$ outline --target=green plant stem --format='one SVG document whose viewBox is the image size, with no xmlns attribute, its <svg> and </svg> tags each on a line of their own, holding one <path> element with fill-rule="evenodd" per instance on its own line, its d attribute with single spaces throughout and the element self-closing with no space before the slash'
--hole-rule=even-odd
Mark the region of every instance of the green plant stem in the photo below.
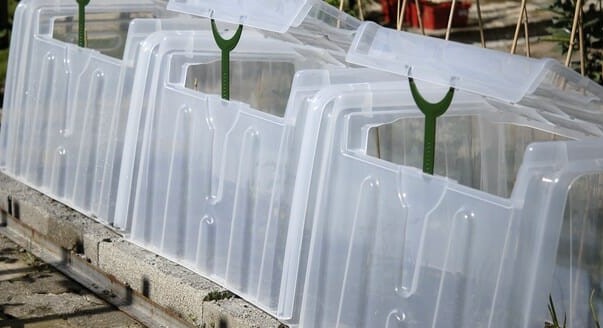
<svg viewBox="0 0 603 328">
<path fill-rule="evenodd" d="M 597 312 L 596 312 L 593 301 L 595 292 L 595 290 L 592 290 L 589 300 L 589 304 L 591 312 L 592 318 L 593 316 L 593 321 L 595 322 L 595 326 L 596 328 L 600 328 L 600 324 Z"/>
</svg>

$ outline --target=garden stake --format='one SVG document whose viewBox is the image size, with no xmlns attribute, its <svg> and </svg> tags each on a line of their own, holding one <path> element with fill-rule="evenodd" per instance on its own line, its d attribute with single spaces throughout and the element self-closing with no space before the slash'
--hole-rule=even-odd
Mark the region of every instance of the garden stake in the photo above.
<svg viewBox="0 0 603 328">
<path fill-rule="evenodd" d="M 415 2 L 417 17 L 420 29 L 421 29 L 421 34 L 424 35 L 425 35 L 425 31 L 423 23 L 422 18 L 421 10 L 419 0 L 414 0 Z"/>
<path fill-rule="evenodd" d="M 401 5 L 400 0 L 398 0 L 398 7 L 397 26 L 397 30 L 400 31 L 401 31 L 403 25 L 403 21 L 408 0 L 403 0 Z"/>
<path fill-rule="evenodd" d="M 340 0 L 339 5 L 339 11 L 342 12 L 344 7 L 344 0 Z M 338 17 L 337 24 L 337 28 L 340 28 L 341 22 L 339 18 Z"/>
<path fill-rule="evenodd" d="M 526 8 L 524 8 L 524 31 L 525 35 L 526 51 L 526 55 L 528 58 L 531 57 L 531 52 L 529 34 L 529 29 L 528 13 Z"/>
<path fill-rule="evenodd" d="M 434 171 L 435 156 L 436 126 L 437 118 L 445 113 L 448 109 L 453 99 L 455 89 L 451 87 L 443 99 L 437 103 L 431 103 L 424 99 L 420 93 L 414 81 L 414 79 L 409 77 L 409 81 L 411 93 L 416 104 L 425 117 L 424 151 L 423 154 L 423 172 L 427 174 L 433 175 Z"/>
<path fill-rule="evenodd" d="M 222 38 L 216 26 L 215 20 L 212 19 L 211 22 L 212 32 L 216 43 L 222 52 L 221 60 L 222 88 L 222 98 L 225 100 L 230 100 L 230 53 L 237 45 L 240 39 L 242 33 L 243 25 L 240 25 L 232 38 L 228 40 Z"/>
<path fill-rule="evenodd" d="M 452 0 L 452 2 L 449 15 L 445 37 L 445 40 L 448 41 L 450 36 L 454 14 L 454 12 L 456 4 L 456 0 Z"/>
<path fill-rule="evenodd" d="M 583 0 L 577 0 L 573 19 L 572 27 L 570 35 L 570 39 L 566 58 L 565 63 L 565 67 L 569 67 L 571 63 L 571 58 L 573 53 L 573 49 L 575 44 L 576 31 L 577 31 L 578 24 L 582 11 Z"/>
<path fill-rule="evenodd" d="M 477 11 L 479 28 L 480 32 L 480 39 L 482 48 L 486 48 L 486 44 L 484 31 L 483 22 L 481 11 L 480 0 L 476 0 L 476 7 Z"/>
<path fill-rule="evenodd" d="M 359 15 L 359 19 L 362 21 L 364 21 L 364 14 L 362 4 L 362 0 L 357 0 L 357 3 Z"/>
<path fill-rule="evenodd" d="M 515 54 L 518 41 L 519 37 L 520 28 L 524 17 L 524 13 L 528 12 L 527 11 L 527 0 L 522 0 L 521 3 L 519 14 L 517 22 L 515 31 L 512 45 L 510 53 Z"/>
<path fill-rule="evenodd" d="M 86 47 L 86 42 L 85 19 L 85 7 L 89 4 L 90 0 L 75 0 L 78 4 L 78 20 L 79 24 L 78 31 L 78 45 L 81 47 Z"/>
<path fill-rule="evenodd" d="M 579 47 L 580 61 L 580 65 L 581 75 L 585 77 L 585 62 L 584 39 L 583 15 L 582 11 L 581 10 L 579 21 L 579 25 L 578 29 L 579 39 Z"/>
</svg>

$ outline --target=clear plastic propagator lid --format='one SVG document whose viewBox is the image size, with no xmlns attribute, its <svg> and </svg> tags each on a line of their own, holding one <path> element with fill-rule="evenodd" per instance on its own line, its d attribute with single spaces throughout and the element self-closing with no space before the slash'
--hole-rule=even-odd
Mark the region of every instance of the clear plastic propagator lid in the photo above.
<svg viewBox="0 0 603 328">
<path fill-rule="evenodd" d="M 581 77 L 552 59 L 533 59 L 465 44 L 411 34 L 382 27 L 372 22 L 353 22 L 348 28 L 355 30 L 355 38 L 345 60 L 352 64 L 384 71 L 438 85 L 447 86 L 507 103 L 515 104 L 541 92 L 546 85 L 554 84 L 555 94 L 561 91 L 564 98 L 571 98 L 569 87 L 588 93 L 597 95 L 602 89 L 591 81 Z M 286 32 L 289 28 L 298 26 L 306 16 L 319 15 L 323 24 L 332 19 L 340 24 L 347 21 L 347 15 L 339 16 L 333 11 L 328 10 L 321 0 L 169 0 L 168 9 L 195 15 L 276 32 Z"/>
<path fill-rule="evenodd" d="M 213 19 L 220 21 L 236 24 L 240 24 L 251 27 L 277 32 L 286 32 L 290 27 L 299 25 L 315 3 L 322 0 L 236 0 L 229 1 L 220 0 L 170 0 L 167 9 Z"/>
<path fill-rule="evenodd" d="M 443 86 L 450 87 L 497 100 L 504 103 L 518 103 L 534 95 L 540 94 L 545 89 L 556 89 L 549 95 L 564 98 L 572 103 L 576 100 L 572 93 L 580 92 L 583 101 L 586 95 L 593 96 L 587 99 L 598 107 L 601 101 L 602 88 L 552 59 L 535 59 L 440 39 L 412 34 L 382 27 L 372 22 L 365 22 L 358 29 L 346 59 L 349 63 L 392 73 Z"/>
</svg>

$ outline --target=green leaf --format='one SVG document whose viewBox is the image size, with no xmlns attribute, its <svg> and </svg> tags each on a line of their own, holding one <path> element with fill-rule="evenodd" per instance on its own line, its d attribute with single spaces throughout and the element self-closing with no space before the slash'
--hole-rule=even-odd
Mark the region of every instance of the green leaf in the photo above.
<svg viewBox="0 0 603 328">
<path fill-rule="evenodd" d="M 540 39 L 540 40 L 550 42 L 558 42 L 569 43 L 569 37 L 560 37 L 550 36 L 546 36 L 541 38 Z"/>
<path fill-rule="evenodd" d="M 583 28 L 585 28 L 593 26 L 600 23 L 599 19 L 595 19 L 597 18 L 587 21 L 583 22 Z"/>
</svg>

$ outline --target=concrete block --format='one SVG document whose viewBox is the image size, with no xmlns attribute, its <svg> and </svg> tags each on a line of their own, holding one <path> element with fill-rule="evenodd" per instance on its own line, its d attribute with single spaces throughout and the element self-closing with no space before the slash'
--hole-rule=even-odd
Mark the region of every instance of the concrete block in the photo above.
<svg viewBox="0 0 603 328">
<path fill-rule="evenodd" d="M 225 327 L 232 328 L 284 328 L 288 327 L 241 299 L 237 298 L 226 299 L 206 302 L 203 305 L 203 314 L 204 312 L 203 323 L 205 328 L 221 328 Z"/>
<path fill-rule="evenodd" d="M 82 256 L 107 276 L 123 284 L 194 326 L 201 327 L 269 327 L 283 327 L 278 321 L 239 298 L 229 298 L 230 294 L 221 287 L 193 272 L 123 239 L 121 235 L 76 211 L 0 173 L 0 209 L 33 230 L 32 233 L 41 235 L 52 244 L 60 247 L 66 251 L 73 252 Z"/>
<path fill-rule="evenodd" d="M 22 184 L 3 174 L 0 174 L 0 208 L 54 243 L 66 249 L 80 254 L 89 252 L 91 261 L 98 259 L 97 253 L 98 244 L 101 240 L 119 236 L 82 214 Z"/>
<path fill-rule="evenodd" d="M 49 233 L 48 229 L 49 223 L 49 213 L 44 208 L 36 206 L 35 203 L 31 202 L 36 197 L 18 197 L 12 194 L 12 203 L 13 211 L 12 215 L 26 225 L 37 231 L 39 233 L 48 237 Z M 15 210 L 16 207 L 19 210 Z"/>
<path fill-rule="evenodd" d="M 108 229 L 99 224 L 88 224 L 84 229 L 82 233 L 83 255 L 87 258 L 89 262 L 96 266 L 99 266 L 99 252 L 100 244 L 103 243 L 118 239 L 121 237 L 118 233 Z"/>
<path fill-rule="evenodd" d="M 10 195 L 8 191 L 0 189 L 0 211 L 7 212 L 9 211 L 8 200 L 9 195 Z"/>
<path fill-rule="evenodd" d="M 153 301 L 179 314 L 183 319 L 197 326 L 203 315 L 203 303 L 208 294 L 221 290 L 219 286 L 182 267 L 177 265 L 141 248 L 121 239 L 103 242 L 99 246 L 99 266 L 101 270 L 112 275 L 118 280 L 128 285 L 135 291 L 147 297 Z"/>
</svg>

